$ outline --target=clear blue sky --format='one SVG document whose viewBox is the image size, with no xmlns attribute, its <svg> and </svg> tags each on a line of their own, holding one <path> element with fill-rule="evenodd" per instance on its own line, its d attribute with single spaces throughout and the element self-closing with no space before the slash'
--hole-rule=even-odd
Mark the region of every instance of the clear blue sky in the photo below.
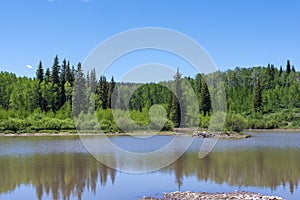
<svg viewBox="0 0 300 200">
<path fill-rule="evenodd" d="M 0 71 L 4 70 L 16 73 L 20 75 L 34 76 L 36 66 L 41 59 L 46 67 L 51 67 L 54 57 L 57 53 L 60 59 L 67 58 L 74 64 L 85 59 L 89 52 L 98 44 L 114 34 L 130 29 L 144 27 L 162 27 L 176 30 L 190 36 L 204 47 L 221 70 L 232 68 L 237 66 L 246 67 L 261 65 L 266 65 L 269 61 L 277 66 L 285 65 L 287 58 L 300 71 L 300 4 L 298 0 L 292 1 L 233 0 L 211 0 L 207 1 L 193 0 L 187 1 L 165 0 L 130 0 L 124 1 L 104 0 L 51 0 L 6 0 L 0 2 Z M 32 65 L 33 69 L 26 68 L 27 64 Z"/>
</svg>

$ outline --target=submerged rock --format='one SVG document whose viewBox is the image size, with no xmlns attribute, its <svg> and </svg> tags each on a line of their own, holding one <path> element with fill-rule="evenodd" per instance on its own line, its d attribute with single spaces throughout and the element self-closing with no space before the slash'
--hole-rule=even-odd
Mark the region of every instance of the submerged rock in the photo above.
<svg viewBox="0 0 300 200">
<path fill-rule="evenodd" d="M 216 193 L 196 192 L 191 192 L 187 191 L 189 192 L 180 192 L 164 193 L 164 197 L 162 198 L 143 197 L 139 200 L 203 200 L 230 200 L 236 199 L 245 200 L 243 199 L 252 200 L 284 200 L 283 198 L 275 196 L 266 196 L 261 194 L 250 192 L 244 192 L 224 193 Z"/>
</svg>

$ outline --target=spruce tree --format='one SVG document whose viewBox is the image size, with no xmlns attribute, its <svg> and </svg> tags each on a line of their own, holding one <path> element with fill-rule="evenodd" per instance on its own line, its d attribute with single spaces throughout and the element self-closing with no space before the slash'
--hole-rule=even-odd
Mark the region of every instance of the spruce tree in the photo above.
<svg viewBox="0 0 300 200">
<path fill-rule="evenodd" d="M 58 110 L 60 107 L 60 87 L 59 89 L 60 83 L 60 76 L 59 78 L 60 69 L 58 56 L 56 55 L 55 59 L 54 57 L 54 62 L 52 68 L 51 78 L 52 84 L 53 95 L 52 104 L 52 109 L 54 112 Z"/>
<path fill-rule="evenodd" d="M 291 71 L 291 67 L 290 62 L 291 61 L 287 60 L 286 71 L 288 75 L 289 75 Z"/>
<path fill-rule="evenodd" d="M 294 65 L 293 65 L 291 70 L 292 72 L 296 72 L 295 67 L 294 69 Z"/>
<path fill-rule="evenodd" d="M 81 112 L 86 113 L 87 113 L 88 109 L 88 105 L 87 92 L 86 82 L 82 68 L 81 63 L 78 63 L 77 68 L 77 72 L 75 77 L 74 86 L 74 91 L 72 104 L 73 108 L 73 114 L 74 116 L 78 116 Z"/>
<path fill-rule="evenodd" d="M 51 75 L 50 70 L 51 69 L 47 68 L 45 74 L 45 82 L 47 83 L 51 81 Z"/>
<path fill-rule="evenodd" d="M 116 84 L 114 80 L 114 78 L 112 75 L 111 81 L 109 85 L 108 98 L 108 108 L 112 108 L 112 105 L 114 105 L 112 102 L 112 98 L 113 92 L 115 88 Z"/>
<path fill-rule="evenodd" d="M 255 112 L 257 112 L 261 111 L 262 103 L 262 88 L 260 79 L 258 76 L 256 83 L 254 91 L 254 108 Z"/>
<path fill-rule="evenodd" d="M 60 105 L 59 107 L 63 106 L 66 101 L 66 100 L 65 83 L 67 82 L 66 78 L 67 68 L 67 63 L 66 59 L 64 59 L 62 64 L 60 78 L 59 86 L 60 90 L 59 92 L 60 94 Z"/>
<path fill-rule="evenodd" d="M 201 111 L 206 115 L 209 111 L 210 113 L 211 107 L 211 99 L 208 87 L 205 81 L 205 79 L 203 75 L 202 77 L 201 83 L 200 100 L 200 107 L 199 105 L 200 111 Z"/>
<path fill-rule="evenodd" d="M 41 84 L 44 80 L 44 73 L 42 63 L 40 60 L 36 74 L 37 79 L 39 80 L 38 91 L 37 89 L 38 93 L 38 103 L 40 107 L 44 112 L 45 109 L 45 105 L 44 100 L 42 96 L 41 88 Z"/>
<path fill-rule="evenodd" d="M 36 77 L 39 81 L 40 84 L 44 79 L 44 72 L 42 64 L 42 63 L 40 60 L 36 74 Z"/>
<path fill-rule="evenodd" d="M 104 76 L 100 76 L 97 92 L 99 96 L 99 99 L 101 104 L 101 108 L 103 109 L 107 109 L 108 107 L 108 83 L 107 85 L 106 77 Z"/>
<path fill-rule="evenodd" d="M 181 106 L 183 106 L 182 88 L 181 85 L 181 76 L 182 76 L 179 71 L 179 69 L 177 69 L 177 71 L 175 75 L 174 76 L 174 86 L 175 94 L 172 94 L 171 97 L 171 105 L 170 118 L 176 128 L 177 127 L 184 126 L 184 124 L 181 124 L 179 123 L 184 122 L 184 113 L 181 112 Z"/>
<path fill-rule="evenodd" d="M 90 73 L 90 87 L 92 92 L 95 93 L 96 93 L 97 82 L 96 73 L 96 72 L 95 68 L 93 68 Z"/>
<path fill-rule="evenodd" d="M 58 56 L 56 55 L 55 59 L 54 57 L 54 62 L 52 67 L 51 78 L 52 83 L 55 84 L 59 85 L 59 80 L 60 82 L 59 77 L 60 69 Z"/>
</svg>

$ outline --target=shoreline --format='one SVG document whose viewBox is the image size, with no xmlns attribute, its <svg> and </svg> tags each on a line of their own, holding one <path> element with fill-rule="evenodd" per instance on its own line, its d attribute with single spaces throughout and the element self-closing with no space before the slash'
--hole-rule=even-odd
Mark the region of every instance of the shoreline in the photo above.
<svg viewBox="0 0 300 200">
<path fill-rule="evenodd" d="M 55 132 L 51 133 L 47 132 L 37 132 L 35 133 L 10 133 L 8 134 L 4 133 L 0 133 L 0 137 L 36 137 L 51 136 L 55 137 L 56 136 L 80 136 L 78 135 L 87 136 L 149 136 L 154 135 L 151 133 L 143 132 L 129 133 L 131 134 L 125 133 L 91 133 L 65 132 Z M 186 131 L 193 131 L 197 130 L 202 131 L 207 131 L 207 129 L 186 128 L 178 129 L 178 128 L 173 131 L 164 131 L 156 133 L 155 135 L 166 136 L 182 135 L 183 136 L 192 136 L 193 132 L 189 133 L 186 133 Z M 250 132 L 254 132 L 256 133 L 263 132 L 261 133 L 270 132 L 300 132 L 300 128 L 290 129 L 292 128 L 286 129 L 281 129 L 276 128 L 278 129 L 246 129 L 240 134 L 242 135 L 246 135 Z"/>
</svg>

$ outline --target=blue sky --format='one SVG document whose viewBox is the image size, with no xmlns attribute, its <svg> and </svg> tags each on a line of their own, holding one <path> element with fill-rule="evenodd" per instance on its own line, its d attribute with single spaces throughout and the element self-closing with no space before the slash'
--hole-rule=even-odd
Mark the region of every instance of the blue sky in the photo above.
<svg viewBox="0 0 300 200">
<path fill-rule="evenodd" d="M 300 71 L 300 4 L 298 0 L 292 1 L 227 0 L 222 1 L 211 0 L 207 1 L 193 0 L 188 1 L 134 0 L 121 1 L 107 0 L 85 0 L 9 0 L 0 2 L 0 71 L 4 70 L 16 73 L 19 75 L 34 76 L 36 66 L 41 59 L 45 67 L 51 67 L 54 57 L 57 53 L 60 59 L 67 58 L 74 64 L 85 59 L 89 53 L 95 46 L 109 37 L 120 32 L 135 28 L 148 27 L 160 27 L 172 29 L 183 33 L 194 39 L 205 48 L 220 69 L 223 70 L 237 66 L 246 67 L 261 65 L 265 65 L 270 62 L 277 66 L 285 65 L 287 58 Z M 150 56 L 145 60 L 139 60 L 142 62 L 159 62 L 159 60 L 151 60 L 154 56 Z M 176 64 L 176 59 L 168 64 L 176 66 L 183 63 Z M 33 66 L 32 70 L 27 68 L 28 64 Z M 136 59 L 146 59 L 139 55 Z M 131 63 L 124 63 L 124 66 L 129 65 Z M 185 72 L 192 75 L 192 71 Z"/>
</svg>

